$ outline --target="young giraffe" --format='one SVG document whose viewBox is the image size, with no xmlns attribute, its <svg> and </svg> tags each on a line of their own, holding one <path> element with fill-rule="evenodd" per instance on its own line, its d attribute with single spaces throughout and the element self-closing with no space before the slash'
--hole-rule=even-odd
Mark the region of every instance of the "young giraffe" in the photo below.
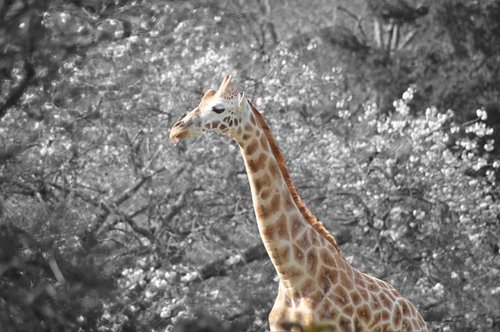
<svg viewBox="0 0 500 332">
<path fill-rule="evenodd" d="M 215 131 L 233 138 L 239 146 L 244 159 L 251 188 L 253 202 L 261 238 L 279 277 L 278 295 L 269 317 L 270 331 L 294 331 L 299 326 L 314 327 L 315 331 L 427 331 L 425 322 L 413 304 L 402 296 L 388 283 L 358 271 L 349 264 L 341 253 L 334 238 L 312 214 L 301 200 L 286 168 L 285 161 L 263 116 L 242 93 L 237 93 L 231 82 L 231 78 L 226 75 L 218 91 L 208 90 L 197 107 L 174 125 L 170 133 L 170 140 L 174 143 L 188 136 L 200 135 L 206 131 Z"/>
</svg>

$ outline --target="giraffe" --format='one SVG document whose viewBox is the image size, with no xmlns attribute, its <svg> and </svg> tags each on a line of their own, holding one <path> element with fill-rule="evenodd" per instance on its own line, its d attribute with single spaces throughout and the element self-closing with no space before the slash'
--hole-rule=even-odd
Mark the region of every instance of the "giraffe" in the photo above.
<svg viewBox="0 0 500 332">
<path fill-rule="evenodd" d="M 426 324 L 414 305 L 389 284 L 372 276 L 362 273 L 350 265 L 341 252 L 334 238 L 304 204 L 299 196 L 285 164 L 285 160 L 263 116 L 246 97 L 235 89 L 230 77 L 226 74 L 218 90 L 209 89 L 203 96 L 199 105 L 174 124 L 170 132 L 170 139 L 173 144 L 189 136 L 198 136 L 207 131 L 214 131 L 230 137 L 239 145 L 244 161 L 250 185 L 254 209 L 261 238 L 279 278 L 278 295 L 268 317 L 271 331 L 427 331 Z"/>
</svg>

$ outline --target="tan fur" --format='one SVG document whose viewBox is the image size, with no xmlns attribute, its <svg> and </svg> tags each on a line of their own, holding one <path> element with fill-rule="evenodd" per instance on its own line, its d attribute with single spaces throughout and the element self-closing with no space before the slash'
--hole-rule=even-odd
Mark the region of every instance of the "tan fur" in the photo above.
<svg viewBox="0 0 500 332">
<path fill-rule="evenodd" d="M 277 161 L 280 170 L 296 205 L 306 220 L 318 233 L 324 237 L 333 245 L 336 250 L 340 253 L 340 250 L 334 238 L 323 225 L 310 211 L 305 205 L 298 194 L 295 186 L 290 176 L 286 166 L 284 157 L 279 149 L 267 123 L 262 115 L 249 100 L 248 102 L 259 125 L 263 131 L 271 148 L 271 150 Z"/>
<path fill-rule="evenodd" d="M 284 159 L 262 114 L 248 101 L 249 108 L 241 107 L 247 103 L 243 93 L 237 95 L 227 75 L 218 91 L 210 90 L 205 94 L 200 105 L 173 126 L 169 137 L 174 143 L 191 132 L 199 132 L 199 127 L 214 129 L 235 139 L 240 147 L 246 164 L 258 224 L 262 239 L 280 280 L 278 296 L 269 316 L 270 328 L 274 331 L 289 323 L 301 326 L 303 331 L 319 326 L 328 326 L 340 331 L 427 331 L 424 321 L 412 303 L 405 299 L 390 285 L 371 276 L 362 273 L 353 268 L 342 255 L 333 237 L 307 208 L 300 198 L 288 172 Z M 219 117 L 213 115 L 211 107 L 218 104 L 230 105 L 225 114 Z M 207 121 L 200 120 L 200 113 L 205 114 Z"/>
</svg>

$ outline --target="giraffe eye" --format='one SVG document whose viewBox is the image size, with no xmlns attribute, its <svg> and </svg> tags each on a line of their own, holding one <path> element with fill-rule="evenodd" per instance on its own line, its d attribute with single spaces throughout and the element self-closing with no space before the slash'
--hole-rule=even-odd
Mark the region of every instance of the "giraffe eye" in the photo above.
<svg viewBox="0 0 500 332">
<path fill-rule="evenodd" d="M 212 111 L 218 114 L 220 114 L 224 112 L 225 110 L 225 108 L 220 108 L 214 107 L 213 106 Z"/>
</svg>

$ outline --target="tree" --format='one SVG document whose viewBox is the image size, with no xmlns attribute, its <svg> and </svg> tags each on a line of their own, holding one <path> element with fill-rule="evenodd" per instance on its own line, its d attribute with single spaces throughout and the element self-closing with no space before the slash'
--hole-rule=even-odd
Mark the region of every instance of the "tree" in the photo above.
<svg viewBox="0 0 500 332">
<path fill-rule="evenodd" d="M 498 255 L 494 157 L 480 154 L 492 152 L 491 114 L 476 113 L 464 125 L 460 109 L 453 118 L 445 107 L 426 111 L 429 100 L 438 102 L 453 90 L 438 91 L 438 80 L 460 73 L 481 73 L 493 83 L 495 56 L 494 1 L 445 3 L 459 15 L 459 6 L 470 21 L 458 35 L 486 30 L 483 42 L 452 40 L 437 10 L 446 4 L 391 1 L 378 2 L 313 0 L 309 1 L 55 1 L 40 3 L 33 1 L 3 1 L 0 39 L 2 87 L 0 101 L 0 209 L 0 279 L 0 306 L 20 319 L 0 315 L 0 325 L 20 329 L 22 322 L 42 328 L 121 330 L 167 329 L 202 309 L 240 330 L 257 331 L 264 329 L 275 289 L 274 272 L 261 250 L 243 165 L 236 150 L 222 138 L 208 135 L 204 140 L 172 147 L 167 141 L 167 130 L 174 120 L 193 107 L 208 87 L 216 87 L 223 73 L 233 73 L 248 96 L 266 116 L 288 161 L 288 166 L 304 199 L 330 230 L 345 237 L 344 251 L 356 267 L 404 286 L 403 291 L 423 307 L 437 328 L 465 326 L 486 329 L 496 325 L 495 263 Z M 468 65 L 481 60 L 484 53 L 488 60 L 475 72 Z M 441 40 L 434 49 L 427 47 L 438 35 Z M 464 316 L 472 305 L 478 314 Z M 460 301 L 464 293 L 470 298 L 467 305 Z M 457 87 L 474 83 L 457 80 Z M 443 313 L 460 313 L 456 318 Z"/>
</svg>

